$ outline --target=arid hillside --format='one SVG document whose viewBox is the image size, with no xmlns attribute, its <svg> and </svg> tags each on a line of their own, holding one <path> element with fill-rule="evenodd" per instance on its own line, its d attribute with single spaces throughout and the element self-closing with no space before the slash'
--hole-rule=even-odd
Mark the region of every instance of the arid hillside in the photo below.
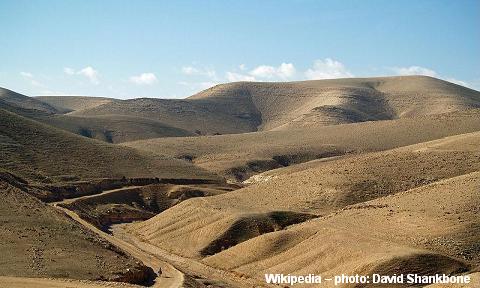
<svg viewBox="0 0 480 288">
<path fill-rule="evenodd" d="M 480 110 L 474 109 L 466 111 L 453 112 L 444 114 L 392 120 L 306 128 L 239 134 L 200 137 L 160 138 L 124 143 L 123 145 L 153 153 L 162 153 L 173 157 L 188 159 L 199 166 L 235 181 L 243 181 L 256 174 L 269 170 L 289 166 L 307 161 L 351 154 L 358 154 L 370 151 L 380 151 L 427 141 L 457 134 L 472 132 L 480 130 Z"/>
<path fill-rule="evenodd" d="M 138 151 L 134 149 L 116 146 L 76 135 L 26 118 L 1 109 L 0 110 L 0 168 L 27 179 L 43 182 L 49 182 L 64 178 L 78 179 L 91 178 L 152 177 L 169 178 L 209 178 L 216 177 L 184 161 Z"/>
<path fill-rule="evenodd" d="M 76 96 L 39 96 L 34 98 L 50 105 L 59 111 L 66 113 L 88 109 L 105 104 L 115 101 L 115 99 L 102 97 Z"/>
<path fill-rule="evenodd" d="M 479 254 L 478 203 L 480 160 L 480 134 L 475 132 L 381 152 L 345 157 L 325 162 L 315 162 L 300 168 L 294 166 L 268 172 L 270 177 L 243 189 L 209 198 L 188 200 L 144 222 L 132 225 L 129 230 L 145 241 L 184 256 L 202 259 L 204 263 L 261 279 L 264 273 L 318 273 L 335 275 L 339 273 L 388 273 L 414 270 L 420 273 L 456 273 L 473 269 L 480 264 Z"/>
<path fill-rule="evenodd" d="M 88 109 L 72 112 L 71 115 L 129 115 L 155 119 L 169 125 L 203 135 L 244 133 L 262 130 L 283 129 L 310 126 L 322 126 L 336 124 L 403 118 L 445 113 L 480 107 L 480 92 L 441 80 L 422 76 L 406 76 L 399 77 L 340 79 L 282 83 L 263 83 L 241 82 L 218 85 L 183 100 L 139 99 L 120 101 L 114 101 Z"/>
<path fill-rule="evenodd" d="M 0 108 L 3 108 L 4 105 L 13 106 L 19 109 L 33 110 L 50 114 L 58 113 L 58 110 L 52 106 L 47 103 L 43 102 L 31 97 L 26 96 L 4 88 L 0 88 Z"/>
<path fill-rule="evenodd" d="M 238 82 L 218 85 L 185 99 L 144 98 L 125 100 L 98 97 L 54 96 L 33 98 L 5 89 L 0 90 L 0 210 L 0 251 L 6 261 L 0 261 L 0 287 L 37 287 L 41 285 L 79 287 L 128 287 L 105 280 L 172 288 L 279 287 L 265 284 L 264 273 L 337 275 L 341 274 L 402 273 L 472 275 L 478 283 L 480 244 L 480 92 L 430 77 L 407 76 L 402 77 L 360 78 L 278 83 Z"/>
<path fill-rule="evenodd" d="M 14 179 L 5 180 L 4 173 L 0 177 L 0 193 L 1 197 L 0 206 L 1 232 L 0 250 L 2 254 L 2 261 L 0 261 L 0 276 L 40 277 L 45 278 L 51 277 L 60 278 L 120 281 L 134 283 L 143 283 L 152 277 L 153 272 L 128 255 L 103 240 L 60 212 L 17 188 Z M 4 287 L 0 281 L 0 287 Z"/>
</svg>

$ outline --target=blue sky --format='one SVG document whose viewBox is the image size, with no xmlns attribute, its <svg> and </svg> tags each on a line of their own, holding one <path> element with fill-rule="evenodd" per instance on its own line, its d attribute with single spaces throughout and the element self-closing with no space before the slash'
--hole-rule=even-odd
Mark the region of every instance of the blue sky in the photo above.
<svg viewBox="0 0 480 288">
<path fill-rule="evenodd" d="M 30 95 L 86 95 L 131 98 L 141 97 L 182 98 L 215 84 L 233 81 L 288 81 L 312 79 L 417 74 L 425 74 L 480 89 L 480 1 L 426 1 L 389 1 L 385 0 L 341 1 L 300 0 L 282 1 L 102 1 L 85 0 L 45 1 L 12 1 L 0 0 L 0 86 Z"/>
</svg>

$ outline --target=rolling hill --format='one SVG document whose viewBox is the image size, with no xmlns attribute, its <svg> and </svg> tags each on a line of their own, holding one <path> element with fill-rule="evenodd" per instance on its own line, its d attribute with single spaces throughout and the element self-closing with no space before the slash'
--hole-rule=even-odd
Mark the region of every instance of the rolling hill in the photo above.
<svg viewBox="0 0 480 288">
<path fill-rule="evenodd" d="M 160 283 L 192 283 L 192 287 L 262 287 L 264 273 L 306 274 L 315 273 L 324 275 L 384 273 L 459 274 L 479 272 L 480 263 L 479 195 L 480 187 L 480 92 L 430 77 L 408 76 L 400 77 L 359 78 L 277 83 L 238 82 L 218 85 L 185 99 L 138 99 L 124 100 L 96 97 L 28 97 L 6 89 L 0 90 L 0 192 L 4 200 L 0 205 L 1 250 L 7 260 L 0 263 L 0 276 L 132 281 L 145 278 L 151 271 L 114 245 L 131 252 L 149 266 L 167 261 L 177 278 L 158 276 Z M 99 239 L 97 227 L 111 234 Z M 61 201 L 47 205 L 41 201 Z"/>
<path fill-rule="evenodd" d="M 77 96 L 39 96 L 34 98 L 47 104 L 64 113 L 81 110 L 88 109 L 95 107 L 115 101 L 115 99 L 103 97 Z"/>
<path fill-rule="evenodd" d="M 200 259 L 209 265 L 260 279 L 267 273 L 303 274 L 316 273 L 331 275 L 341 274 L 400 273 L 407 271 L 421 273 L 457 273 L 474 270 L 480 263 L 479 253 L 478 206 L 480 159 L 480 132 L 474 132 L 385 151 L 310 163 L 302 168 L 294 166 L 268 172 L 272 177 L 264 181 L 233 192 L 212 197 L 187 200 L 144 222 L 132 225 L 129 231 L 145 241 L 184 256 Z"/>
<path fill-rule="evenodd" d="M 1 221 L 0 248 L 2 252 L 2 261 L 0 261 L 0 276 L 31 277 L 47 277 L 79 279 L 121 281 L 133 283 L 143 283 L 148 280 L 153 272 L 138 262 L 134 258 L 114 247 L 107 242 L 58 211 L 17 188 L 14 182 L 0 179 L 0 217 Z M 0 286 L 4 287 L 0 281 Z"/>
<path fill-rule="evenodd" d="M 26 96 L 4 88 L 0 88 L 0 108 L 3 108 L 4 104 L 6 106 L 14 107 L 18 109 L 28 110 L 32 110 L 49 114 L 53 114 L 58 112 L 58 110 L 52 106 L 44 102 L 38 100 L 34 98 Z"/>
<path fill-rule="evenodd" d="M 44 182 L 50 182 L 65 176 L 82 179 L 91 178 L 151 177 L 168 178 L 216 178 L 212 175 L 186 162 L 164 156 L 153 155 L 133 149 L 109 144 L 79 136 L 35 121 L 4 110 L 0 108 L 0 154 L 0 168 L 27 179 Z"/>
<path fill-rule="evenodd" d="M 244 181 L 253 175 L 268 170 L 296 164 L 312 160 L 352 154 L 357 154 L 370 151 L 380 151 L 427 141 L 457 134 L 472 132 L 480 130 L 480 110 L 476 109 L 442 114 L 392 120 L 357 123 L 320 127 L 313 127 L 239 134 L 199 137 L 161 138 L 123 143 L 123 145 L 152 153 L 160 153 L 178 158 L 190 159 L 195 164 L 206 169 L 224 176 L 233 181 Z"/>
<path fill-rule="evenodd" d="M 305 81 L 301 82 L 271 83 L 240 82 L 217 85 L 183 100 L 148 99 L 144 98 L 121 101 L 114 101 L 88 109 L 72 112 L 72 115 L 92 116 L 105 115 L 130 115 L 158 120 L 169 125 L 203 135 L 240 133 L 314 126 L 319 126 L 422 116 L 463 110 L 480 107 L 480 92 L 438 79 L 422 76 L 363 78 Z"/>
</svg>

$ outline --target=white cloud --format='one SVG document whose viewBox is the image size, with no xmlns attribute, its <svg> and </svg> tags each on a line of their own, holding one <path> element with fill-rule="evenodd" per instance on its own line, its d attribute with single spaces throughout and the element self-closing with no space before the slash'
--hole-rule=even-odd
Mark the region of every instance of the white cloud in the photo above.
<svg viewBox="0 0 480 288">
<path fill-rule="evenodd" d="M 182 67 L 182 73 L 189 76 L 196 75 L 205 76 L 213 80 L 214 80 L 218 77 L 216 77 L 216 72 L 214 69 L 206 67 L 202 68 L 198 68 L 193 66 L 186 66 Z"/>
<path fill-rule="evenodd" d="M 33 86 L 41 88 L 46 88 L 46 85 L 45 85 L 37 80 L 35 78 L 33 74 L 29 72 L 20 72 L 20 75 L 26 79 L 24 80 L 26 80 Z"/>
<path fill-rule="evenodd" d="M 354 75 L 345 67 L 343 63 L 329 58 L 315 60 L 312 68 L 308 69 L 305 73 L 305 77 L 310 80 L 319 79 L 323 79 L 344 78 L 353 77 Z"/>
<path fill-rule="evenodd" d="M 77 74 L 82 75 L 89 79 L 91 83 L 95 84 L 95 85 L 99 84 L 99 78 L 98 80 L 99 73 L 95 69 L 90 66 L 88 66 L 78 71 Z"/>
<path fill-rule="evenodd" d="M 255 77 L 251 76 L 252 75 L 247 75 L 234 72 L 226 72 L 226 78 L 229 82 L 248 81 L 256 81 Z"/>
<path fill-rule="evenodd" d="M 45 88 L 47 87 L 43 84 L 37 81 L 38 80 L 31 79 L 31 81 L 30 82 L 32 86 L 41 87 L 41 88 Z"/>
<path fill-rule="evenodd" d="M 288 78 L 293 77 L 296 72 L 296 69 L 292 63 L 282 63 L 277 69 L 277 74 L 278 74 L 280 78 Z"/>
<path fill-rule="evenodd" d="M 470 84 L 464 81 L 453 78 L 447 78 L 443 79 L 449 82 L 454 83 L 455 83 L 455 84 L 467 87 L 470 87 Z"/>
<path fill-rule="evenodd" d="M 151 85 L 157 82 L 158 82 L 158 80 L 154 73 L 143 73 L 142 74 L 135 76 L 130 77 L 130 82 L 134 83 L 138 85 Z"/>
<path fill-rule="evenodd" d="M 295 66 L 291 63 L 282 63 L 277 67 L 266 65 L 261 65 L 254 68 L 250 72 L 245 72 L 239 73 L 235 71 L 230 71 L 226 72 L 225 77 L 228 81 L 232 82 L 241 81 L 255 81 L 263 79 L 272 80 L 284 80 L 291 79 L 295 75 L 296 71 Z M 247 68 L 244 63 L 238 66 L 238 69 L 242 71 L 246 71 Z"/>
<path fill-rule="evenodd" d="M 71 76 L 74 75 L 80 75 L 85 77 L 93 84 L 97 85 L 100 83 L 99 78 L 99 74 L 97 70 L 90 66 L 88 66 L 80 70 L 76 71 L 74 69 L 67 67 L 63 68 L 64 73 Z"/>
<path fill-rule="evenodd" d="M 29 72 L 20 72 L 20 75 L 26 78 L 33 78 L 33 74 L 32 74 Z"/>
<path fill-rule="evenodd" d="M 410 75 L 421 75 L 434 77 L 438 77 L 438 74 L 433 70 L 424 67 L 416 66 L 411 66 L 407 67 L 395 67 L 391 69 L 398 74 L 403 76 Z"/>
<path fill-rule="evenodd" d="M 407 67 L 394 67 L 390 69 L 396 73 L 396 74 L 401 76 L 416 75 L 421 75 L 439 78 L 440 79 L 463 86 L 468 87 L 470 87 L 470 84 L 464 81 L 451 77 L 445 77 L 442 75 L 431 69 L 419 66 L 411 66 Z"/>
<path fill-rule="evenodd" d="M 186 74 L 187 75 L 193 75 L 198 73 L 199 72 L 198 69 L 192 66 L 184 66 L 186 67 L 182 67 L 182 73 Z"/>
<path fill-rule="evenodd" d="M 210 82 L 206 81 L 208 82 L 200 82 L 199 85 L 202 90 L 207 89 L 214 86 L 220 84 L 216 82 Z"/>
<path fill-rule="evenodd" d="M 65 74 L 70 75 L 74 75 L 75 73 L 74 69 L 67 67 L 65 67 L 63 71 L 64 71 Z"/>
<path fill-rule="evenodd" d="M 180 85 L 188 87 L 191 91 L 195 91 L 196 92 L 207 89 L 214 86 L 219 84 L 220 83 L 211 81 L 199 82 L 193 82 L 179 81 L 181 82 L 176 82 Z"/>
<path fill-rule="evenodd" d="M 255 77 L 266 78 L 272 78 L 274 77 L 276 73 L 276 69 L 272 66 L 262 65 L 253 69 L 249 74 L 250 74 Z"/>
<path fill-rule="evenodd" d="M 282 63 L 280 66 L 276 67 L 266 65 L 262 65 L 257 67 L 252 70 L 249 74 L 255 77 L 270 79 L 278 78 L 284 80 L 292 77 L 296 73 L 296 69 L 292 63 Z"/>
</svg>

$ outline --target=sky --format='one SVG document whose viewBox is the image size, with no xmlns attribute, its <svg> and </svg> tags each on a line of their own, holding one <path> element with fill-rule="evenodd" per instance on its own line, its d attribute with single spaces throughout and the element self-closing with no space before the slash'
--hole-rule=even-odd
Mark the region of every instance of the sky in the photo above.
<svg viewBox="0 0 480 288">
<path fill-rule="evenodd" d="M 124 99 L 143 97 L 172 98 L 183 98 L 217 84 L 235 81 L 294 81 L 314 79 L 406 75 L 418 74 L 436 77 L 475 89 L 480 90 L 480 0 L 433 0 L 399 1 L 376 0 L 348 1 L 328 0 L 182 1 L 61 0 L 13 1 L 0 0 L 0 86 L 31 96 L 42 95 L 76 95 L 103 96 Z"/>
</svg>

